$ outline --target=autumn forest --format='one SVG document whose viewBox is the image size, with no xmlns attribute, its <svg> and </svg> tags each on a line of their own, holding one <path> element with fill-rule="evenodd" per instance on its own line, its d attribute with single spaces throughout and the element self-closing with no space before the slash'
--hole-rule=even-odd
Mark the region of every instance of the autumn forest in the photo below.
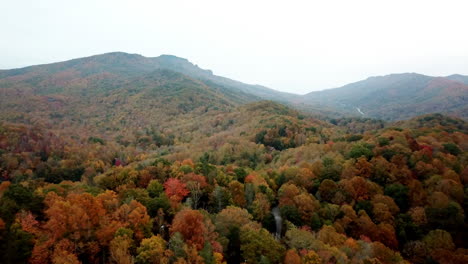
<svg viewBox="0 0 468 264">
<path fill-rule="evenodd" d="M 216 76 L 184 59 L 168 55 L 152 58 L 123 53 L 109 53 L 65 62 L 0 71 L 0 249 L 1 263 L 74 263 L 247 264 L 389 263 L 468 263 L 468 124 L 466 120 L 467 85 L 449 83 L 461 95 L 446 112 L 432 106 L 419 113 L 405 112 L 401 119 L 395 111 L 387 120 L 347 112 L 329 105 L 305 105 L 293 95 Z"/>
</svg>

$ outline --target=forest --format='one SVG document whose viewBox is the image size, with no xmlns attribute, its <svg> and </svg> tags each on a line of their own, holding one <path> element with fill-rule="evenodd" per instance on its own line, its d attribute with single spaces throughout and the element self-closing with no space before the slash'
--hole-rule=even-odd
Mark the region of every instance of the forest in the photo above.
<svg viewBox="0 0 468 264">
<path fill-rule="evenodd" d="M 149 58 L 117 53 L 53 64 L 0 72 L 0 247 L 1 263 L 74 263 L 245 264 L 412 263 L 468 263 L 468 123 L 457 117 L 431 113 L 393 122 L 353 116 L 301 111 L 288 104 L 264 100 L 247 92 L 257 88 L 226 79 L 220 79 L 171 57 Z M 167 61 L 181 69 L 190 69 L 192 76 L 162 67 Z"/>
<path fill-rule="evenodd" d="M 0 188 L 0 249 L 4 263 L 282 263 L 468 263 L 466 218 L 468 173 L 467 160 L 468 138 L 465 121 L 438 115 L 431 115 L 399 123 L 399 127 L 370 128 L 363 133 L 353 133 L 353 127 L 370 120 L 335 120 L 336 125 L 320 126 L 320 121 L 307 118 L 300 119 L 284 113 L 283 120 L 266 121 L 251 134 L 244 132 L 236 136 L 213 137 L 176 148 L 178 139 L 148 131 L 146 136 L 125 145 L 93 137 L 80 141 L 60 136 L 42 127 L 5 123 L 0 126 L 1 183 Z M 274 102 L 253 104 L 250 109 L 278 107 Z M 151 147 L 166 148 L 166 153 L 148 151 Z M 282 116 L 274 113 L 265 120 Z M 278 228 L 275 210 L 281 220 Z"/>
</svg>

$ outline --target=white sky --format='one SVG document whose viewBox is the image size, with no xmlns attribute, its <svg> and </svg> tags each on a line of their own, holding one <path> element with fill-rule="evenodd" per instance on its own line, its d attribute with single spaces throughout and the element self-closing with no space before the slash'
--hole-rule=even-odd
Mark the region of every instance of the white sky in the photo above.
<svg viewBox="0 0 468 264">
<path fill-rule="evenodd" d="M 336 87 L 372 76 L 404 72 L 415 72 L 431 75 L 468 74 L 468 1 L 441 0 L 437 1 L 398 0 L 384 1 L 375 0 L 313 1 L 280 1 L 170 0 L 160 1 L 127 0 L 0 0 L 0 68 L 4 69 L 57 61 L 114 51 L 122 51 L 152 57 L 162 54 L 171 54 L 186 58 L 203 68 L 213 70 L 215 74 L 250 83 L 261 84 L 278 90 L 300 93 Z"/>
</svg>

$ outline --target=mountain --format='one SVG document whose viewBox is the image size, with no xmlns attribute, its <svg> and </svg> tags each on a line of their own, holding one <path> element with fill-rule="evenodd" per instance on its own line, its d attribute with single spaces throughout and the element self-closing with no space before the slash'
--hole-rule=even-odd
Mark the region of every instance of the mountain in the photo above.
<svg viewBox="0 0 468 264">
<path fill-rule="evenodd" d="M 284 100 L 290 95 L 259 86 L 250 85 L 214 75 L 208 70 L 204 70 L 184 59 L 173 56 L 165 55 L 154 58 L 147 58 L 139 55 L 116 52 L 62 62 L 0 71 L 0 121 L 38 126 L 84 141 L 97 138 L 104 141 L 115 141 L 126 146 L 131 145 L 142 147 L 180 144 L 202 139 L 235 127 L 236 137 L 241 133 L 247 137 L 253 137 L 262 126 L 258 123 L 268 110 L 268 120 L 274 120 L 282 112 L 291 112 L 295 123 L 305 123 L 298 119 L 299 113 L 282 105 L 273 102 L 253 104 L 264 99 L 275 98 L 279 101 Z"/>
<path fill-rule="evenodd" d="M 446 95 L 452 100 L 466 86 L 459 81 L 418 75 L 377 77 L 324 95 L 329 106 L 297 104 L 315 114 L 304 113 L 287 105 L 263 98 L 275 96 L 280 100 L 298 101 L 298 98 L 216 76 L 183 59 L 171 56 L 152 58 L 122 53 L 112 53 L 52 64 L 0 71 L 0 253 L 3 263 L 129 263 L 173 263 L 299 263 L 311 260 L 315 263 L 468 263 L 466 244 L 468 230 L 466 221 L 468 122 L 440 114 L 430 114 L 393 122 L 358 116 L 343 116 L 347 107 L 335 107 L 332 95 L 357 102 L 365 110 L 361 97 L 366 95 L 409 103 L 404 95 L 415 94 L 424 99 L 419 109 L 435 104 Z M 382 109 L 388 109 L 388 102 L 381 101 Z M 323 114 L 324 119 L 313 118 Z"/>
<path fill-rule="evenodd" d="M 458 74 L 455 74 L 451 75 L 446 77 L 446 78 L 451 80 L 463 83 L 468 85 L 468 76 Z"/>
<path fill-rule="evenodd" d="M 4 120 L 37 118 L 51 115 L 55 117 L 80 114 L 82 109 L 88 109 L 93 117 L 99 117 L 101 113 L 107 113 L 107 118 L 116 114 L 114 109 L 105 104 L 123 104 L 122 110 L 130 107 L 139 113 L 145 109 L 147 118 L 153 121 L 140 117 L 138 123 L 161 124 L 169 116 L 181 113 L 196 114 L 191 110 L 207 111 L 211 109 L 229 111 L 240 105 L 262 100 L 271 100 L 285 104 L 309 113 L 318 118 L 325 119 L 357 116 L 387 120 L 400 120 L 420 115 L 439 112 L 468 119 L 468 76 L 452 75 L 445 77 L 434 77 L 413 73 L 395 74 L 370 78 L 338 88 L 309 93 L 303 96 L 281 92 L 258 85 L 247 84 L 216 75 L 212 71 L 203 69 L 185 59 L 170 55 L 163 55 L 151 58 L 139 55 L 120 52 L 113 52 L 68 61 L 9 70 L 0 70 L 0 109 Z M 71 121 L 81 120 L 89 115 L 82 114 Z M 127 109 L 127 114 L 134 111 Z"/>
<path fill-rule="evenodd" d="M 362 116 L 387 120 L 399 120 L 413 117 L 419 115 L 438 112 L 458 116 L 464 118 L 468 118 L 468 85 L 466 76 L 458 75 L 454 75 L 447 77 L 434 77 L 413 73 L 406 73 L 402 74 L 393 74 L 384 76 L 374 77 L 338 88 L 314 92 L 305 95 L 300 101 L 302 103 L 312 105 L 319 107 L 327 107 L 334 108 L 343 112 Z"/>
<path fill-rule="evenodd" d="M 209 86 L 216 86 L 217 89 L 239 93 L 239 92 L 248 94 L 245 98 L 251 101 L 253 94 L 254 100 L 263 99 L 285 101 L 295 97 L 296 95 L 281 92 L 258 85 L 251 85 L 214 75 L 211 70 L 204 70 L 185 59 L 170 55 L 162 55 L 158 57 L 149 58 L 136 54 L 131 54 L 120 52 L 113 52 L 68 61 L 9 70 L 0 70 L 1 87 L 14 85 L 18 83 L 22 86 L 34 86 L 35 91 L 43 94 L 61 92 L 68 89 L 73 93 L 94 90 L 108 90 L 121 83 L 126 79 L 143 75 L 161 69 L 174 71 L 203 82 Z"/>
</svg>

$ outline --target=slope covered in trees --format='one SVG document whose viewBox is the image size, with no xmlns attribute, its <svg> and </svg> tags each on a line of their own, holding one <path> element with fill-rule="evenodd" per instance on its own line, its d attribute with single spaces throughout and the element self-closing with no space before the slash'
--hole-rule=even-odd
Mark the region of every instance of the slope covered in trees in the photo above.
<svg viewBox="0 0 468 264">
<path fill-rule="evenodd" d="M 442 263 L 466 263 L 466 200 L 468 135 L 463 120 L 455 127 L 441 116 L 410 121 L 399 128 L 391 124 L 386 128 L 367 131 L 361 134 L 349 134 L 344 127 L 312 121 L 300 116 L 294 111 L 270 102 L 247 106 L 238 111 L 265 117 L 226 136 L 210 137 L 205 141 L 177 144 L 166 154 L 99 140 L 78 141 L 40 128 L 21 125 L 3 124 L 0 130 L 2 181 L 0 195 L 2 253 L 8 263 L 84 262 L 99 263 L 241 263 L 327 263 L 332 262 L 429 263 L 435 261 Z M 280 239 L 275 238 L 276 226 L 272 210 L 278 207 L 283 220 Z M 205 154 L 179 151 L 185 146 Z M 439 118 L 439 125 L 423 123 Z"/>
<path fill-rule="evenodd" d="M 349 84 L 339 88 L 324 90 L 307 94 L 299 101 L 305 104 L 310 104 L 316 107 L 324 106 L 366 117 L 388 120 L 398 120 L 405 119 L 424 114 L 435 113 L 441 113 L 453 115 L 466 119 L 468 111 L 468 88 L 466 76 L 458 75 L 453 75 L 446 77 L 434 77 L 413 73 L 403 73 L 369 78 L 365 80 Z"/>
<path fill-rule="evenodd" d="M 168 70 L 180 73 L 186 76 L 203 82 L 209 86 L 216 86 L 232 92 L 241 92 L 265 99 L 286 100 L 297 97 L 297 95 L 285 93 L 257 85 L 246 84 L 213 74 L 211 70 L 204 70 L 185 59 L 170 55 L 163 55 L 151 58 L 139 55 L 120 52 L 113 52 L 104 54 L 55 63 L 10 70 L 0 70 L 0 87 L 23 86 L 30 87 L 41 93 L 55 93 L 65 91 L 73 93 L 103 91 L 114 89 L 114 86 L 129 78 L 151 73 L 158 70 Z"/>
<path fill-rule="evenodd" d="M 467 224 L 468 192 L 468 125 L 464 120 L 439 114 L 430 114 L 392 123 L 374 119 L 349 117 L 319 119 L 273 101 L 262 101 L 242 90 L 166 68 L 145 68 L 156 60 L 123 54 L 67 62 L 68 74 L 62 64 L 0 73 L 0 230 L 0 252 L 4 263 L 304 263 L 468 263 Z M 171 67 L 184 69 L 185 63 L 177 64 L 178 59 L 163 57 L 158 63 L 175 63 Z"/>
</svg>

